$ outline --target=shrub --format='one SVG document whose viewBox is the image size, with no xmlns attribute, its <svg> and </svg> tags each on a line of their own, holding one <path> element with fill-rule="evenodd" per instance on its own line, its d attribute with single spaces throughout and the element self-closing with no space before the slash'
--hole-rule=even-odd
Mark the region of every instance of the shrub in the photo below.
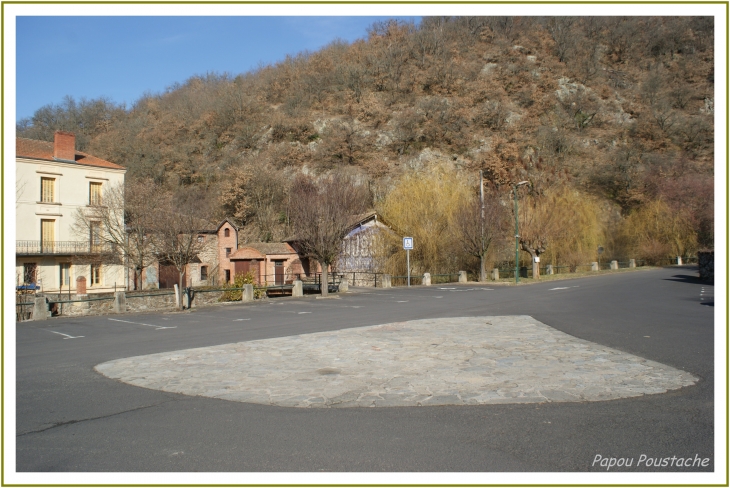
<svg viewBox="0 0 730 488">
<path fill-rule="evenodd" d="M 225 289 L 226 289 L 220 301 L 240 301 L 242 298 L 242 289 L 245 284 L 250 284 L 255 285 L 255 279 L 252 272 L 247 273 L 240 273 L 235 275 L 233 283 L 226 284 Z M 256 299 L 260 298 L 265 294 L 265 290 L 254 290 L 254 295 Z"/>
</svg>

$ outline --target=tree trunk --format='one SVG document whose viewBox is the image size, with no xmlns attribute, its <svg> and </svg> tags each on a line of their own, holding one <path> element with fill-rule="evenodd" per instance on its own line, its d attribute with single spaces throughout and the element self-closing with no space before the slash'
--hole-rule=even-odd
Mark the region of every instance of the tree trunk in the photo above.
<svg viewBox="0 0 730 488">
<path fill-rule="evenodd" d="M 178 298 L 181 310 L 184 309 L 183 292 L 183 284 L 184 270 L 182 273 L 179 269 L 178 271 L 179 275 Z M 185 269 L 184 267 L 183 270 Z"/>
<path fill-rule="evenodd" d="M 481 254 L 480 259 L 480 276 L 479 281 L 482 282 L 486 282 L 487 278 L 486 279 L 485 256 Z"/>
<path fill-rule="evenodd" d="M 533 279 L 539 280 L 538 279 L 540 278 L 539 267 L 539 263 L 535 262 L 535 258 L 533 255 L 532 271 Z"/>
<path fill-rule="evenodd" d="M 324 296 L 328 296 L 328 264 L 320 262 L 321 270 L 321 294 L 324 298 Z"/>
</svg>

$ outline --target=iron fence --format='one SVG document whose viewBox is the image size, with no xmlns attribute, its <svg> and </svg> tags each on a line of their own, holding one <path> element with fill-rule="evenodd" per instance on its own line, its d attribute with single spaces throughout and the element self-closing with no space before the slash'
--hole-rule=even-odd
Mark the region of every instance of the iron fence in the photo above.
<svg viewBox="0 0 730 488">
<path fill-rule="evenodd" d="M 92 243 L 88 241 L 35 241 L 21 240 L 16 242 L 16 255 L 23 255 L 50 254 L 67 254 L 71 255 L 78 254 L 94 254 L 111 253 L 115 251 L 114 246 L 110 243 Z"/>
</svg>

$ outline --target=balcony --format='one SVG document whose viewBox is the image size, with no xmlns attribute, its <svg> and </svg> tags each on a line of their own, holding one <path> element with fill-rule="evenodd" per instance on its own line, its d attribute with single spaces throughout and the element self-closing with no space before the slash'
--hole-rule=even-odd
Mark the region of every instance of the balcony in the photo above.
<svg viewBox="0 0 730 488">
<path fill-rule="evenodd" d="M 16 255 L 81 255 L 102 254 L 114 252 L 114 247 L 109 243 L 92 243 L 88 241 L 16 241 Z"/>
</svg>

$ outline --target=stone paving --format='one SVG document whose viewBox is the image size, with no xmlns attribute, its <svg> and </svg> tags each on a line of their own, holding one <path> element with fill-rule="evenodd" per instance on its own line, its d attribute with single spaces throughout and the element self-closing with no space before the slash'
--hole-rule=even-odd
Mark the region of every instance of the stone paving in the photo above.
<svg viewBox="0 0 730 488">
<path fill-rule="evenodd" d="M 688 373 L 659 363 L 582 340 L 558 331 L 528 316 L 486 316 L 420 320 L 191 349 L 115 360 L 95 366 L 98 372 L 132 385 L 171 392 L 245 402 L 292 407 L 372 407 L 598 401 L 661 393 L 693 384 L 699 379 Z"/>
</svg>

